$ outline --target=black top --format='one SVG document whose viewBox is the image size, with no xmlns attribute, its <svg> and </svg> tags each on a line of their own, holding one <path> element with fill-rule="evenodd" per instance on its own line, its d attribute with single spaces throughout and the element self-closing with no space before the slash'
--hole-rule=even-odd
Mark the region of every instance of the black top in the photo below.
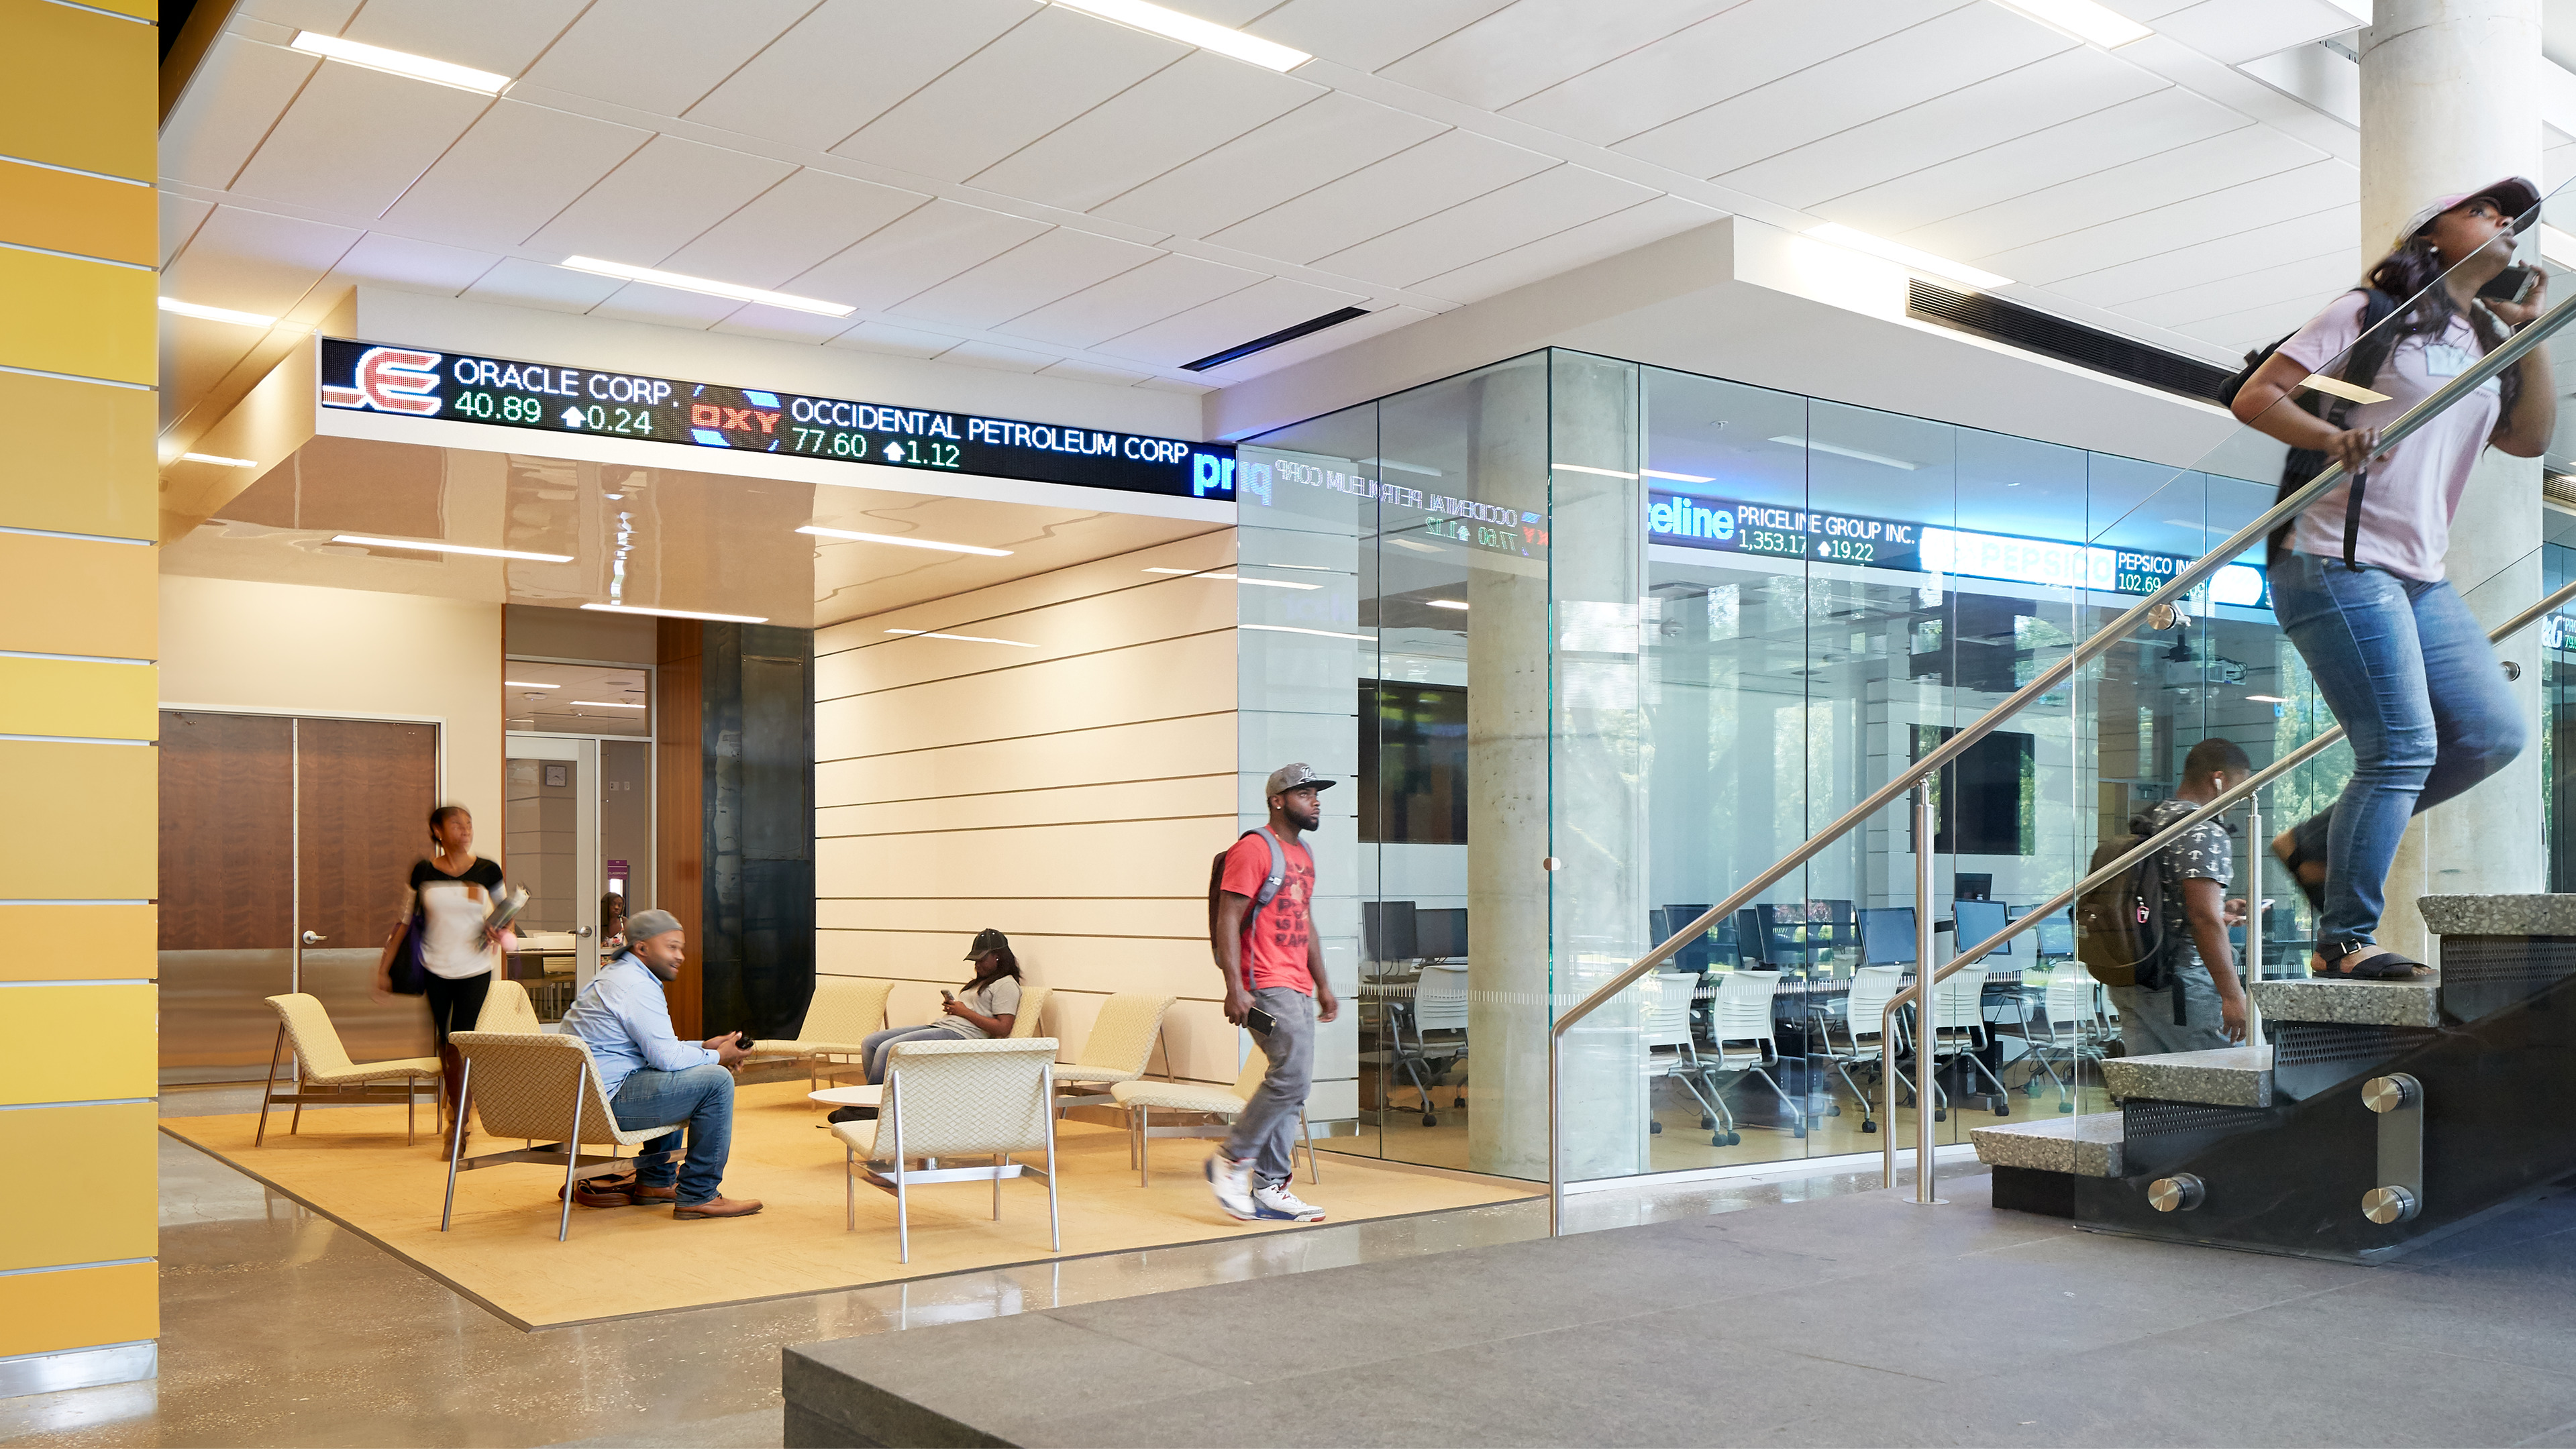
<svg viewBox="0 0 2576 1449">
<path fill-rule="evenodd" d="M 440 870 L 431 860 L 425 858 L 415 863 L 408 882 L 409 887 L 416 891 L 426 884 L 461 883 L 482 886 L 488 895 L 496 894 L 503 881 L 502 868 L 488 859 L 476 855 L 463 873 L 452 876 Z"/>
</svg>

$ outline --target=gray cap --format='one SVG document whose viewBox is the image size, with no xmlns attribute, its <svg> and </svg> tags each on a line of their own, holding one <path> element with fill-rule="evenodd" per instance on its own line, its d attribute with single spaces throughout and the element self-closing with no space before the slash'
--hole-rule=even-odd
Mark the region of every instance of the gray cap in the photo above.
<svg viewBox="0 0 2576 1449">
<path fill-rule="evenodd" d="M 1270 774 L 1265 785 L 1264 798 L 1274 797 L 1300 787 L 1311 787 L 1319 791 L 1331 787 L 1336 782 L 1319 776 L 1309 764 L 1298 762 L 1283 766 Z"/>
<path fill-rule="evenodd" d="M 669 912 L 657 908 L 638 913 L 627 918 L 625 937 L 630 946 L 659 935 L 681 930 L 681 923 Z"/>
</svg>

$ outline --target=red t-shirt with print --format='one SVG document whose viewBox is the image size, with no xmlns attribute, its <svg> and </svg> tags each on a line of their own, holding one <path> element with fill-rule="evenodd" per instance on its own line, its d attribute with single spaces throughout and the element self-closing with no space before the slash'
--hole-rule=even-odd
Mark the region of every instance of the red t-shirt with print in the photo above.
<svg viewBox="0 0 2576 1449">
<path fill-rule="evenodd" d="M 1315 872 L 1311 853 L 1300 843 L 1282 842 L 1287 869 L 1279 890 L 1267 907 L 1247 908 L 1246 931 L 1242 941 L 1242 961 L 1247 989 L 1286 987 L 1312 996 L 1314 984 L 1308 963 Z M 1268 876 L 1271 860 L 1269 844 L 1259 833 L 1243 835 L 1228 853 L 1220 881 L 1221 889 L 1255 901 Z"/>
</svg>

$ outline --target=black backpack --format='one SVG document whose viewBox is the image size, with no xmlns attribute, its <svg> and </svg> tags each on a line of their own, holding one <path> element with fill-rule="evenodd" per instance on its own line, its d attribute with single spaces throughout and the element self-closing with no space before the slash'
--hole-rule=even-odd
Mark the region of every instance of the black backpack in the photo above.
<svg viewBox="0 0 2576 1449">
<path fill-rule="evenodd" d="M 2160 850 L 2078 897 L 2075 906 L 2077 954 L 2088 973 L 2106 986 L 2158 991 L 2175 985 L 2166 947 L 2169 931 L 2165 913 L 2164 852 Z M 2093 854 L 2087 874 L 2096 873 L 2155 833 L 2150 814 L 2130 818 L 2130 835 L 2106 839 Z M 2183 1024 L 2184 997 L 2174 992 L 2176 1024 Z"/>
<path fill-rule="evenodd" d="M 2380 327 L 2396 310 L 2395 299 L 2379 288 L 2358 288 L 2365 298 L 2360 337 L 2349 351 L 2339 377 L 2347 383 L 2367 388 L 2384 366 L 2397 340 L 2397 330 Z M 2287 454 L 2275 500 L 2276 504 L 2313 480 L 2327 466 L 2324 452 L 2292 447 Z M 2356 402 L 2306 389 L 2296 394 L 2295 403 L 2340 430 Z M 2344 527 L 2343 562 L 2353 568 L 2367 474 L 2356 474 L 2351 480 Z M 2252 376 L 2294 333 L 2246 356 L 2246 365 L 2220 388 L 2219 402 L 2230 407 Z M 2295 521 L 2282 524 L 2269 535 L 2267 553 L 2276 565 Z"/>
</svg>

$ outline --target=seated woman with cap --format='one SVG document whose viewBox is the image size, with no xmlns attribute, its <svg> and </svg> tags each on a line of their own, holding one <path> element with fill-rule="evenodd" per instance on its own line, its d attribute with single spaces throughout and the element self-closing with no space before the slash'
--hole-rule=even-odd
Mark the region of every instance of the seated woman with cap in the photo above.
<svg viewBox="0 0 2576 1449">
<path fill-rule="evenodd" d="M 977 934 L 965 959 L 976 964 L 976 974 L 960 993 L 942 991 L 944 1019 L 927 1025 L 886 1029 L 869 1035 L 862 1041 L 862 1055 L 869 1083 L 883 1084 L 888 1053 L 895 1044 L 908 1040 L 1001 1038 L 1010 1035 L 1022 995 L 1021 969 L 1004 933 L 987 927 Z"/>
</svg>

